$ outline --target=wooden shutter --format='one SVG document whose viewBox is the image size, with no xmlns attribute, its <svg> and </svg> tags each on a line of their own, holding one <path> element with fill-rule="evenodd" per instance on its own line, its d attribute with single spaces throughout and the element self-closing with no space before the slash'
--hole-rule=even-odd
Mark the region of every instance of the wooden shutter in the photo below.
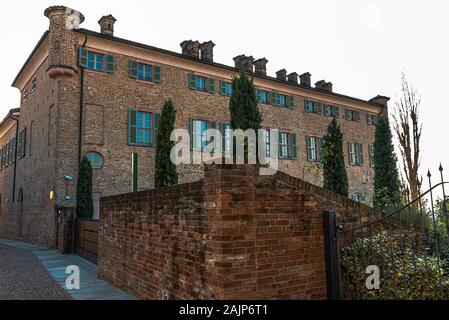
<svg viewBox="0 0 449 320">
<path fill-rule="evenodd" d="M 295 109 L 295 100 L 293 96 L 288 96 L 287 99 L 288 107 L 293 109 L 294 107 Z"/>
<path fill-rule="evenodd" d="M 220 89 L 221 95 L 226 96 L 226 82 L 222 80 L 220 80 Z"/>
<path fill-rule="evenodd" d="M 359 148 L 358 152 L 360 160 L 360 165 L 364 166 L 364 155 L 363 144 L 358 144 L 358 150 Z"/>
<path fill-rule="evenodd" d="M 306 136 L 306 140 L 307 156 L 308 161 L 314 161 L 312 153 L 312 143 L 313 145 L 312 137 L 310 136 Z"/>
<path fill-rule="evenodd" d="M 137 142 L 137 131 L 136 127 L 137 123 L 137 111 L 135 110 L 129 109 L 128 112 L 128 143 L 131 144 L 136 144 Z"/>
<path fill-rule="evenodd" d="M 278 100 L 278 93 L 274 92 L 271 92 L 271 105 L 276 106 L 278 106 L 279 105 Z"/>
<path fill-rule="evenodd" d="M 190 147 L 192 151 L 193 149 L 194 144 L 193 137 L 193 128 L 194 130 L 193 123 L 193 119 L 189 118 L 189 127 L 190 143 Z"/>
<path fill-rule="evenodd" d="M 155 66 L 152 68 L 153 72 L 153 76 L 152 78 L 154 83 L 160 83 L 161 81 L 161 67 L 159 66 Z"/>
<path fill-rule="evenodd" d="M 297 138 L 296 134 L 293 133 L 291 134 L 290 135 L 291 156 L 291 159 L 296 160 L 298 159 L 297 148 Z"/>
<path fill-rule="evenodd" d="M 215 80 L 213 78 L 209 78 L 208 81 L 208 91 L 210 94 L 214 94 L 215 92 Z"/>
<path fill-rule="evenodd" d="M 315 105 L 315 109 L 314 111 L 316 114 L 321 115 L 322 111 L 322 107 L 321 103 L 316 103 Z"/>
<path fill-rule="evenodd" d="M 351 110 L 347 109 L 345 109 L 346 119 L 347 121 L 351 121 L 352 119 L 352 115 Z"/>
<path fill-rule="evenodd" d="M 350 165 L 355 165 L 355 160 L 354 162 L 355 158 L 354 160 L 355 157 L 353 157 L 355 150 L 353 150 L 354 145 L 350 142 L 348 142 L 348 149 L 349 161 Z"/>
<path fill-rule="evenodd" d="M 106 55 L 105 60 L 106 58 L 106 73 L 113 74 L 115 71 L 115 56 L 113 55 Z"/>
<path fill-rule="evenodd" d="M 129 63 L 129 72 L 130 78 L 137 79 L 138 77 L 138 62 L 135 60 L 130 60 Z"/>
<path fill-rule="evenodd" d="M 87 68 L 88 62 L 88 52 L 86 48 L 82 47 L 80 48 L 79 49 L 79 66 L 82 67 Z"/>
<path fill-rule="evenodd" d="M 340 115 L 339 108 L 338 106 L 335 106 L 333 112 L 333 117 L 338 118 L 339 118 Z"/>
<path fill-rule="evenodd" d="M 189 88 L 192 90 L 196 90 L 196 79 L 195 75 L 191 74 L 188 75 Z"/>
<path fill-rule="evenodd" d="M 138 155 L 137 153 L 133 153 L 132 156 L 132 192 L 137 192 L 138 190 Z"/>
<path fill-rule="evenodd" d="M 258 102 L 260 103 L 262 102 L 261 95 L 261 91 L 260 89 L 256 89 L 256 94 Z"/>
<path fill-rule="evenodd" d="M 154 116 L 153 118 L 154 120 L 153 131 L 154 129 L 153 136 L 154 141 L 153 146 L 156 147 L 158 142 L 159 126 L 160 121 L 161 113 L 157 112 L 153 114 L 155 115 Z"/>
</svg>

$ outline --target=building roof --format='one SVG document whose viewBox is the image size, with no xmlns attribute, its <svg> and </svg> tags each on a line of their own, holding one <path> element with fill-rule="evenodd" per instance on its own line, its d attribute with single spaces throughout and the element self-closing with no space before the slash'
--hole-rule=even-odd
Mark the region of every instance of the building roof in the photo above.
<svg viewBox="0 0 449 320">
<path fill-rule="evenodd" d="M 18 113 L 20 113 L 20 108 L 13 108 L 15 109 L 10 109 L 8 113 L 5 117 L 0 123 L 0 128 L 2 128 L 5 123 L 11 118 L 13 114 Z"/>
<path fill-rule="evenodd" d="M 105 40 L 153 51 L 183 59 L 189 60 L 208 65 L 232 71 L 239 71 L 234 67 L 211 61 L 204 60 L 168 50 L 149 45 L 113 36 L 105 35 L 101 33 L 82 28 L 73 31 L 100 38 L 105 39 Z M 318 88 L 306 86 L 285 81 L 270 76 L 257 74 L 253 72 L 248 72 L 249 75 L 260 78 L 283 84 L 288 86 L 295 87 L 310 91 L 354 101 L 360 103 L 368 104 L 373 106 L 382 107 L 381 105 L 372 101 L 374 99 L 366 100 L 334 92 L 331 92 Z M 27 65 L 45 39 L 48 34 L 48 30 L 47 30 L 36 45 L 32 52 L 11 85 L 14 86 Z"/>
</svg>

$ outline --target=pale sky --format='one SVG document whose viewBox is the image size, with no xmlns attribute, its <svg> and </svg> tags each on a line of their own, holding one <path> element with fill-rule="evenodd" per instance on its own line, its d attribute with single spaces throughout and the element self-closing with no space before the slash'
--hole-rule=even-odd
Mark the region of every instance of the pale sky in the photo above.
<svg viewBox="0 0 449 320">
<path fill-rule="evenodd" d="M 278 0 L 177 1 L 173 0 L 155 1 L 94 1 L 36 0 L 32 1 L 9 1 L 3 5 L 0 27 L 4 38 L 0 58 L 1 63 L 0 90 L 3 99 L 0 108 L 0 119 L 4 117 L 9 109 L 19 107 L 19 90 L 9 87 L 17 73 L 48 26 L 48 20 L 43 14 L 44 9 L 52 5 L 66 5 L 83 13 L 87 19 L 80 27 L 99 31 L 97 22 L 102 15 L 111 14 L 118 20 L 115 26 L 115 36 L 179 52 L 179 43 L 188 39 L 203 41 L 212 40 L 215 44 L 214 61 L 233 66 L 232 58 L 240 54 L 252 55 L 255 59 L 265 57 L 269 60 L 267 73 L 273 77 L 276 71 L 286 67 L 288 72 L 312 73 L 312 83 L 324 79 L 334 84 L 334 91 L 367 100 L 379 94 L 391 97 L 390 109 L 394 108 L 394 102 L 400 91 L 400 78 L 402 69 L 422 94 L 421 116 L 424 123 L 422 147 L 422 174 L 429 168 L 436 174 L 440 161 L 445 166 L 449 180 L 449 149 L 446 145 L 445 130 L 449 124 L 449 108 L 446 101 L 446 80 L 449 76 L 449 0 L 424 1 L 386 0 L 379 1 L 347 0 L 294 1 Z"/>
</svg>

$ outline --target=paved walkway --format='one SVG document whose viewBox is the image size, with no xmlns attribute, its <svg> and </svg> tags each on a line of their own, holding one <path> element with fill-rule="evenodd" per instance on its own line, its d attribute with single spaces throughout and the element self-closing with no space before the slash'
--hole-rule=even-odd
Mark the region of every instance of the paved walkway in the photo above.
<svg viewBox="0 0 449 320">
<path fill-rule="evenodd" d="M 56 251 L 35 245 L 12 240 L 0 239 L 0 300 L 12 299 L 35 300 L 62 300 L 66 299 L 85 300 L 134 300 L 134 297 L 104 281 L 97 278 L 97 267 L 93 264 L 76 255 L 63 255 Z M 72 265 L 78 266 L 80 270 L 80 290 L 69 290 L 64 286 L 68 276 L 65 272 L 67 267 Z"/>
</svg>

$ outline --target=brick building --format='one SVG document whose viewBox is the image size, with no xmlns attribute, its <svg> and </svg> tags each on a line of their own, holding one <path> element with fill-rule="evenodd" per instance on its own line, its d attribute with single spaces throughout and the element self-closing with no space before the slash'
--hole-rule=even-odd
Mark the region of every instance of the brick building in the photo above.
<svg viewBox="0 0 449 320">
<path fill-rule="evenodd" d="M 44 10 L 50 24 L 12 84 L 21 91 L 20 110 L 12 110 L 0 125 L 0 145 L 2 152 L 0 179 L 0 231 L 2 236 L 16 237 L 46 245 L 55 245 L 58 208 L 73 207 L 76 192 L 77 170 L 81 156 L 88 156 L 94 168 L 93 190 L 97 215 L 100 197 L 153 187 L 155 147 L 159 115 L 165 100 L 172 99 L 177 112 L 176 127 L 189 129 L 199 145 L 203 128 L 215 127 L 224 130 L 229 124 L 229 97 L 232 93 L 231 79 L 243 69 L 253 78 L 263 116 L 263 128 L 280 129 L 280 170 L 317 185 L 322 183 L 320 160 L 320 140 L 333 116 L 338 119 L 344 134 L 346 158 L 351 197 L 358 200 L 370 202 L 372 190 L 373 172 L 371 160 L 376 117 L 387 111 L 388 97 L 378 96 L 368 101 L 335 93 L 331 83 L 321 80 L 312 86 L 310 73 L 289 73 L 284 69 L 276 72 L 276 77 L 267 76 L 267 59 L 241 55 L 234 58 L 235 66 L 228 66 L 214 62 L 214 42 L 185 41 L 181 43 L 181 54 L 115 37 L 114 30 L 115 18 L 110 15 L 100 18 L 100 32 L 70 27 L 70 21 L 84 21 L 84 16 L 62 6 L 54 6 Z M 193 166 L 179 167 L 181 182 L 195 181 L 202 176 L 202 168 Z"/>
</svg>

